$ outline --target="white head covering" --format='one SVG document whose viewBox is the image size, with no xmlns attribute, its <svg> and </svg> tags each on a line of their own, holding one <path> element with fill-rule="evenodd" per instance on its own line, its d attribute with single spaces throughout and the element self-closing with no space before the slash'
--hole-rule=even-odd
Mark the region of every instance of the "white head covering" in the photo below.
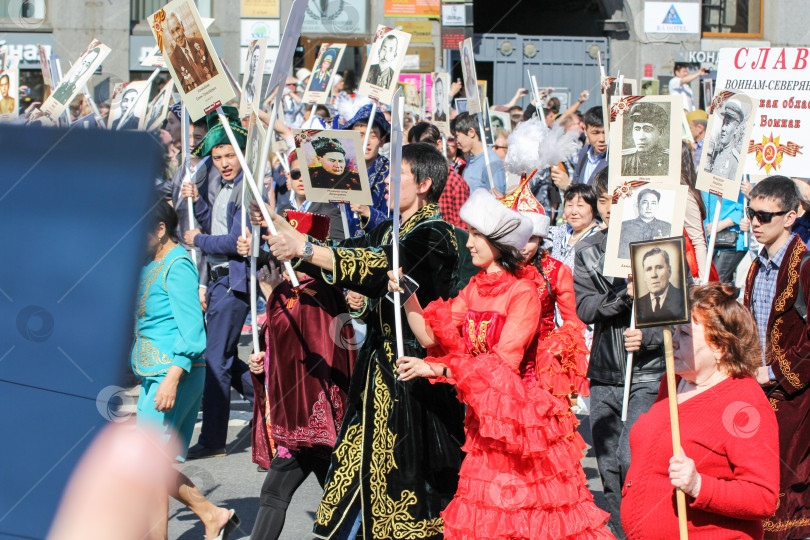
<svg viewBox="0 0 810 540">
<path fill-rule="evenodd" d="M 460 210 L 460 216 L 462 220 L 486 236 L 504 244 L 519 250 L 524 247 L 533 234 L 534 224 L 530 218 L 503 205 L 486 189 L 481 188 L 474 191 L 470 197 Z"/>
</svg>

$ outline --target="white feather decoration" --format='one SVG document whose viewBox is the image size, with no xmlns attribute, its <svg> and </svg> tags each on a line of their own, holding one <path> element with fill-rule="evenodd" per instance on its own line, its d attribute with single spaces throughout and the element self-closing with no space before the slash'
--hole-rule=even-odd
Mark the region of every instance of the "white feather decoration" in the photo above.
<svg viewBox="0 0 810 540">
<path fill-rule="evenodd" d="M 508 149 L 504 164 L 508 171 L 517 175 L 530 174 L 534 169 L 543 170 L 549 165 L 544 165 L 540 160 L 539 148 L 544 139 L 548 136 L 548 129 L 545 123 L 535 116 L 517 125 L 508 138 Z"/>
<path fill-rule="evenodd" d="M 556 122 L 539 144 L 539 161 L 544 164 L 541 170 L 559 163 L 567 159 L 580 149 L 580 144 L 577 130 L 567 130 L 561 125 Z"/>
</svg>

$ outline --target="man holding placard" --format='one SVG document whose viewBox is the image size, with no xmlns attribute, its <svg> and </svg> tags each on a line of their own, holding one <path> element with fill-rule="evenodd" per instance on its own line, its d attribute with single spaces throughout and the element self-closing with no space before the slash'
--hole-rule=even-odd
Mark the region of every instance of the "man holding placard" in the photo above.
<svg viewBox="0 0 810 540">
<path fill-rule="evenodd" d="M 810 394 L 807 390 L 810 379 L 810 342 L 807 321 L 807 306 L 810 302 L 810 265 L 805 264 L 808 252 L 800 237 L 792 232 L 800 199 L 794 181 L 784 176 L 771 176 L 757 183 L 750 193 L 750 202 L 747 212 L 753 236 L 764 247 L 752 264 L 746 279 L 744 301 L 754 316 L 762 346 L 763 366 L 758 369 L 757 380 L 762 386 L 776 415 L 779 429 L 780 476 L 779 505 L 774 515 L 765 521 L 766 539 L 798 539 L 810 536 L 810 433 L 806 428 L 810 413 Z"/>
</svg>

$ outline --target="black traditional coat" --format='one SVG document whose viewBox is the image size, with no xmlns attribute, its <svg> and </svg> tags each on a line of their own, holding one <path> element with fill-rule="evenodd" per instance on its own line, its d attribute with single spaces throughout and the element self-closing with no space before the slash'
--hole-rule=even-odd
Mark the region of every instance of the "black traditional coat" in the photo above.
<svg viewBox="0 0 810 540">
<path fill-rule="evenodd" d="M 810 328 L 793 307 L 801 287 L 806 304 L 810 307 L 810 264 L 800 265 L 807 250 L 800 237 L 796 234 L 788 247 L 778 271 L 775 295 L 768 323 L 767 343 L 762 344 L 766 351 L 766 362 L 773 370 L 776 380 L 763 387 L 775 412 L 779 428 L 780 466 L 780 486 L 778 507 L 774 515 L 764 521 L 765 539 L 787 539 L 810 538 L 810 393 L 807 386 L 810 381 Z M 750 310 L 755 279 L 761 265 L 757 258 L 751 266 L 746 281 L 744 302 Z"/>
<path fill-rule="evenodd" d="M 355 365 L 348 396 L 346 416 L 333 453 L 330 473 L 316 517 L 314 532 L 319 537 L 330 538 L 345 519 L 351 505 L 359 500 L 362 505 L 363 533 L 366 539 L 443 538 L 443 523 L 440 513 L 452 499 L 456 491 L 462 456 L 464 410 L 451 385 L 433 384 L 421 378 L 405 382 L 396 380 L 396 346 L 393 304 L 386 299 L 388 278 L 386 273 L 392 269 L 392 221 L 388 220 L 362 237 L 324 244 L 333 251 L 333 271 L 321 271 L 302 263 L 298 268 L 333 284 L 359 292 L 367 296 L 365 308 L 358 314 L 367 324 L 367 335 Z M 456 289 L 458 266 L 458 246 L 453 227 L 441 219 L 438 205 L 429 203 L 400 226 L 400 265 L 405 273 L 419 284 L 417 295 L 422 306 L 438 298 L 447 299 Z M 425 353 L 411 332 L 402 311 L 405 355 L 424 357 Z"/>
</svg>

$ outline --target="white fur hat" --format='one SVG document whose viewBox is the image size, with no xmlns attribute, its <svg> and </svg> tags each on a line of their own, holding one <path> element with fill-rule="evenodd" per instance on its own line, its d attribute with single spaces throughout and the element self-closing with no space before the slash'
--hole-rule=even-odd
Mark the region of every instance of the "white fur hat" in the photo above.
<svg viewBox="0 0 810 540">
<path fill-rule="evenodd" d="M 494 237 L 498 242 L 515 248 L 519 250 L 523 248 L 532 236 L 534 227 L 532 219 L 503 205 L 486 189 L 481 188 L 474 191 L 470 197 L 460 210 L 460 216 L 462 220 L 488 237 Z"/>
<path fill-rule="evenodd" d="M 525 212 L 521 211 L 520 214 L 529 218 L 533 224 L 532 236 L 538 236 L 546 238 L 548 237 L 550 223 L 550 219 L 547 215 L 535 212 Z"/>
</svg>

